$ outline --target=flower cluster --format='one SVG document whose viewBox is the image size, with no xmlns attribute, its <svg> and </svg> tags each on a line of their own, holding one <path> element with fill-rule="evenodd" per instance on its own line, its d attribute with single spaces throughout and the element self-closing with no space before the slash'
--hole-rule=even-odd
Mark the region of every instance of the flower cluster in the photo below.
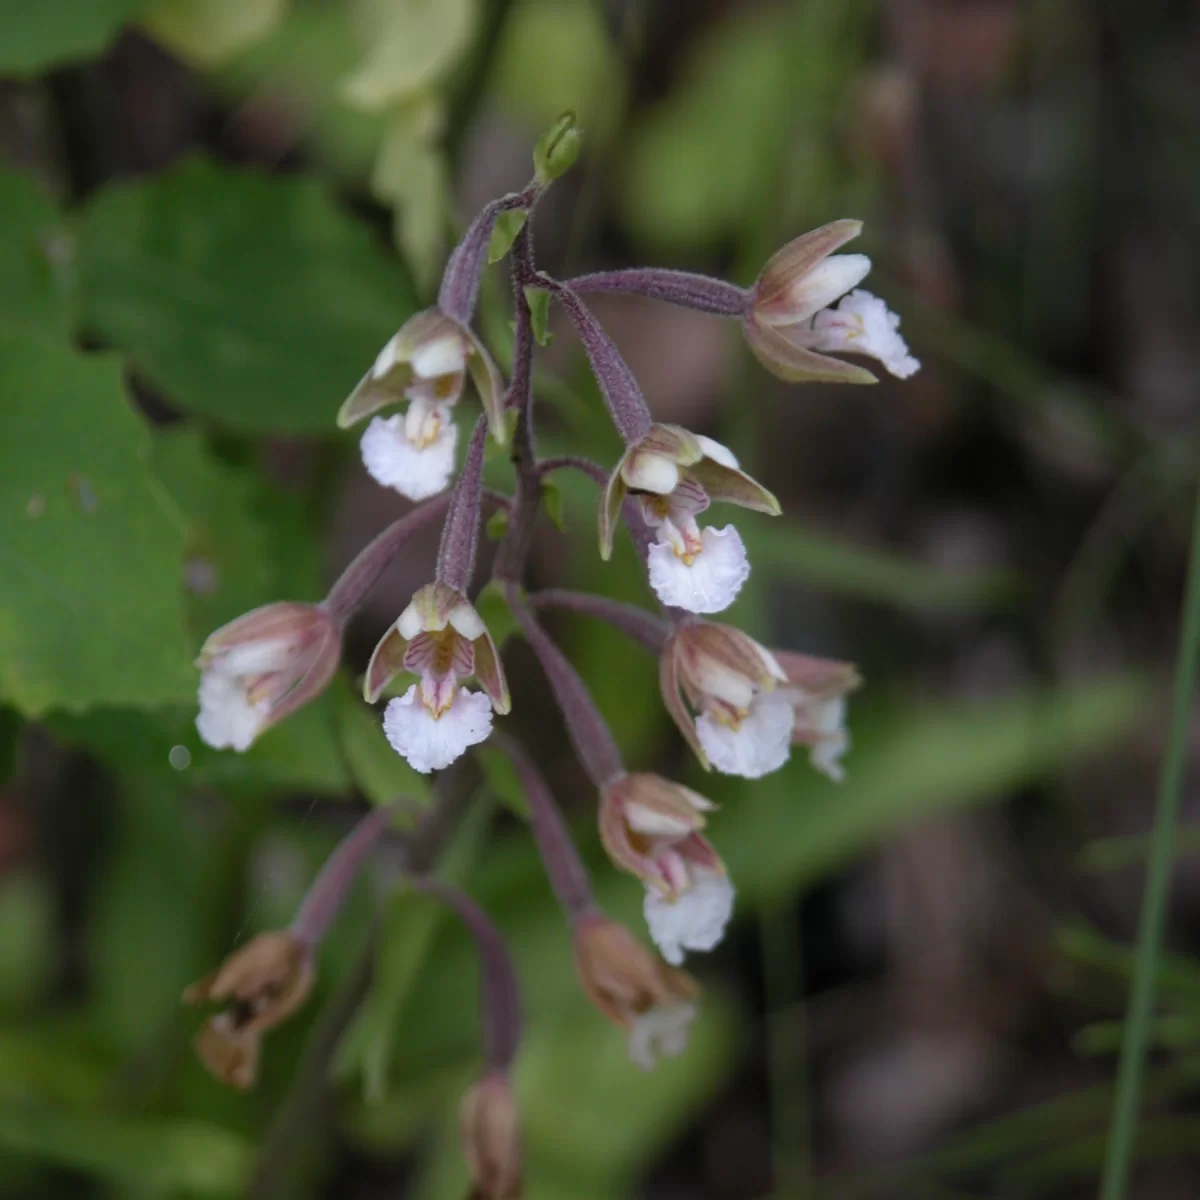
<svg viewBox="0 0 1200 1200">
<path fill-rule="evenodd" d="M 212 635 L 201 654 L 199 733 L 210 745 L 244 751 L 270 726 L 318 694 L 336 671 L 345 623 L 418 527 L 443 522 L 434 578 L 416 592 L 377 645 L 362 680 L 366 701 L 376 703 L 399 678 L 381 717 L 389 744 L 418 772 L 438 772 L 490 737 L 511 753 L 529 799 L 543 862 L 572 925 L 579 980 L 598 1009 L 628 1032 L 631 1057 L 644 1065 L 683 1048 L 700 989 L 679 967 L 687 953 L 709 951 L 720 942 L 734 907 L 734 886 L 704 828 L 714 805 L 699 793 L 649 772 L 629 771 L 580 677 L 540 624 L 540 611 L 562 605 L 610 622 L 658 654 L 663 702 L 703 769 L 754 779 L 784 767 L 794 745 L 806 747 L 812 767 L 836 782 L 847 750 L 846 698 L 859 682 L 852 665 L 764 647 L 739 629 L 704 619 L 729 608 L 752 569 L 738 528 L 699 523 L 714 503 L 778 516 L 781 505 L 720 443 L 694 430 L 656 422 L 624 358 L 580 298 L 594 292 L 638 293 L 739 321 L 750 349 L 770 371 L 788 381 L 874 382 L 874 374 L 835 355 L 865 355 L 902 379 L 918 368 L 884 302 L 858 287 L 871 267 L 865 255 L 835 253 L 861 230 L 856 221 L 836 221 L 793 241 L 773 256 L 751 289 L 696 275 L 647 267 L 558 280 L 536 269 L 529 230 L 537 199 L 575 155 L 579 133 L 567 117 L 538 146 L 529 187 L 493 202 L 474 220 L 448 262 L 436 306 L 409 318 L 383 349 L 337 414 L 342 428 L 371 417 L 360 442 L 363 464 L 376 481 L 421 504 L 370 543 L 319 605 L 282 603 L 253 612 Z M 493 723 L 511 707 L 499 649 L 470 596 L 483 514 L 491 506 L 505 518 L 491 579 L 543 668 L 577 753 L 597 788 L 599 833 L 612 861 L 643 883 L 645 922 L 661 959 L 596 909 L 590 885 L 535 766 Z M 653 612 L 566 590 L 526 592 L 526 560 L 547 474 L 564 467 L 582 470 L 603 486 L 598 505 L 599 552 L 607 560 L 623 527 L 632 537 L 659 608 Z M 531 293 L 541 291 L 562 308 L 582 343 L 625 450 L 610 469 L 577 457 L 539 459 L 533 422 Z M 512 1031 L 463 1105 L 463 1129 L 480 1196 L 515 1195 L 519 1163 L 515 1108 L 506 1073 L 516 1045 Z M 310 978 L 310 961 L 281 942 L 269 964 L 282 981 L 270 1006 L 247 1001 L 254 962 L 237 962 L 192 993 L 192 998 L 236 998 L 243 1017 L 236 1031 L 217 1024 L 222 1049 L 244 1065 L 221 1068 L 226 1077 L 243 1081 L 260 1033 L 294 1006 Z M 505 382 L 470 324 L 498 219 L 506 212 L 522 219 L 508 223 L 516 334 L 511 378 Z M 500 497 L 483 486 L 484 447 L 488 437 L 511 446 L 517 488 Z M 452 901 L 475 931 L 500 996 L 512 991 L 498 938 L 467 902 Z M 462 398 L 470 377 L 482 408 L 455 478 Z"/>
</svg>

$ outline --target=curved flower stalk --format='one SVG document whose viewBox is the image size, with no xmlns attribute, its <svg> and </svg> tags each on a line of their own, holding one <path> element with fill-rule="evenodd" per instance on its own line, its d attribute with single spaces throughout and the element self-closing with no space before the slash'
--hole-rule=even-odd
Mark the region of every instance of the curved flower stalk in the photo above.
<svg viewBox="0 0 1200 1200">
<path fill-rule="evenodd" d="M 660 684 L 666 708 L 704 767 L 754 780 L 784 766 L 794 742 L 809 745 L 812 764 L 835 781 L 842 778 L 840 759 L 850 744 L 844 726 L 845 696 L 860 683 L 851 664 L 786 653 L 772 653 L 735 627 L 697 621 L 679 628 L 671 637 L 660 658 Z"/>
<path fill-rule="evenodd" d="M 195 724 L 203 741 L 217 749 L 247 750 L 261 733 L 321 694 L 336 671 L 341 656 L 341 636 L 338 624 L 324 607 L 305 603 L 279 602 L 254 609 L 212 633 L 203 645 L 196 664 L 202 671 L 199 689 L 200 710 Z"/>
<path fill-rule="evenodd" d="M 658 424 L 629 446 L 608 479 L 599 516 L 601 552 L 606 560 L 611 554 L 615 526 L 626 496 L 633 496 L 655 538 L 648 551 L 648 568 L 651 585 L 663 604 L 698 613 L 717 613 L 730 605 L 750 573 L 743 540 L 734 527 L 700 529 L 696 517 L 716 500 L 777 516 L 781 510 L 774 496 L 739 468 L 736 457 L 723 445 L 678 426 Z"/>
<path fill-rule="evenodd" d="M 679 965 L 686 951 L 707 951 L 719 944 L 733 909 L 734 891 L 719 857 L 701 831 L 705 825 L 704 813 L 713 809 L 712 802 L 689 789 L 650 773 L 628 773 L 615 780 L 602 790 L 599 819 L 600 837 L 614 863 L 641 879 L 646 886 L 644 913 L 652 937 L 668 963 Z"/>
<path fill-rule="evenodd" d="M 837 220 L 799 237 L 778 251 L 767 263 L 755 285 L 743 320 L 748 346 L 770 371 L 791 382 L 822 381 L 872 384 L 876 378 L 869 370 L 832 358 L 830 354 L 852 354 L 876 358 L 892 375 L 908 379 L 920 366 L 898 332 L 899 320 L 878 297 L 856 287 L 872 269 L 867 255 L 833 253 L 861 232 L 862 223 L 854 220 Z"/>
<path fill-rule="evenodd" d="M 416 501 L 443 491 L 453 474 L 458 434 L 451 411 L 461 394 L 466 373 L 470 373 L 477 389 L 494 438 L 502 444 L 506 437 L 503 416 L 504 383 L 486 348 L 466 324 L 433 307 L 410 318 L 390 340 L 338 412 L 338 426 L 347 428 L 383 409 L 408 402 L 406 412 L 385 418 L 374 416 L 361 441 L 362 462 L 375 480 Z"/>
<path fill-rule="evenodd" d="M 470 746 L 485 741 L 491 730 L 493 711 L 504 715 L 511 707 L 505 674 L 493 640 L 477 611 L 457 589 L 437 581 L 421 589 L 375 648 L 365 677 L 364 696 L 373 703 L 396 675 L 404 671 L 419 676 L 419 682 L 389 702 L 384 715 L 384 730 L 393 748 L 416 770 L 424 774 L 448 766 Z M 472 692 L 461 684 L 474 675 L 484 693 Z"/>
</svg>

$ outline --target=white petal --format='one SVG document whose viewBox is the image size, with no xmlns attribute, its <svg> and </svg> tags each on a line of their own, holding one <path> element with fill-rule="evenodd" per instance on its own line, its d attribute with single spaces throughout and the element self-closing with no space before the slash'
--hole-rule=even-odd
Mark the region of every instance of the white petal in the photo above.
<svg viewBox="0 0 1200 1200">
<path fill-rule="evenodd" d="M 385 418 L 375 417 L 367 427 L 360 444 L 363 462 L 370 475 L 381 485 L 392 488 L 412 500 L 424 500 L 444 490 L 453 475 L 458 432 L 454 422 L 447 420 L 436 438 L 427 446 L 419 448 L 409 441 L 405 435 L 402 415 Z"/>
<path fill-rule="evenodd" d="M 684 819 L 677 815 L 666 813 L 650 808 L 635 801 L 626 802 L 624 810 L 625 820 L 634 832 L 654 837 L 681 838 L 692 832 L 696 827 L 697 821 Z"/>
<path fill-rule="evenodd" d="M 725 873 L 693 868 L 691 884 L 673 902 L 664 898 L 657 890 L 648 887 L 644 902 L 644 913 L 651 936 L 668 963 L 679 966 L 683 961 L 685 951 L 707 951 L 713 949 L 721 940 L 733 910 L 734 888 Z"/>
<path fill-rule="evenodd" d="M 413 684 L 403 696 L 390 701 L 383 716 L 384 731 L 392 747 L 418 772 L 425 773 L 448 766 L 463 754 L 468 747 L 485 741 L 492 728 L 492 710 L 490 702 L 484 694 L 461 688 L 450 707 L 436 719 L 420 701 L 417 687 Z"/>
<path fill-rule="evenodd" d="M 810 749 L 810 763 L 834 782 L 843 782 L 845 773 L 840 760 L 850 747 L 849 735 L 845 728 L 846 704 L 844 698 L 839 697 L 822 702 L 809 710 L 816 732 L 823 735 Z"/>
<path fill-rule="evenodd" d="M 696 553 L 690 565 L 677 555 L 670 545 L 659 542 L 650 547 L 648 559 L 649 582 L 663 605 L 679 607 L 695 613 L 718 613 L 730 605 L 749 576 L 750 568 L 742 539 L 733 525 L 720 530 L 707 527 L 702 530 L 700 551 Z"/>
<path fill-rule="evenodd" d="M 654 1069 L 657 1056 L 678 1057 L 686 1048 L 691 1024 L 698 1012 L 695 1003 L 684 1001 L 675 1004 L 652 1009 L 638 1017 L 629 1033 L 628 1050 L 631 1061 L 646 1070 Z"/>
<path fill-rule="evenodd" d="M 733 469 L 738 469 L 739 465 L 738 460 L 731 450 L 722 444 L 703 435 L 696 435 L 696 439 L 705 457 L 723 466 Z"/>
<path fill-rule="evenodd" d="M 870 259 L 866 255 L 852 253 L 827 256 L 793 284 L 791 296 L 796 307 L 795 315 L 789 314 L 793 321 L 806 321 L 820 310 L 824 309 L 853 288 L 864 279 L 871 269 Z"/>
<path fill-rule="evenodd" d="M 634 452 L 624 466 L 621 472 L 629 488 L 661 495 L 666 495 L 673 491 L 680 482 L 680 471 L 676 463 L 663 455 L 646 452 Z"/>
<path fill-rule="evenodd" d="M 216 749 L 231 748 L 240 752 L 248 749 L 262 729 L 268 714 L 268 702 L 263 700 L 251 705 L 240 678 L 213 667 L 202 673 L 199 689 L 200 711 L 196 720 L 197 731 L 204 742 Z"/>
<path fill-rule="evenodd" d="M 463 338 L 456 334 L 448 334 L 418 346 L 410 357 L 414 375 L 420 378 L 433 378 L 462 371 L 466 364 L 466 346 Z"/>
<path fill-rule="evenodd" d="M 736 728 L 706 712 L 697 717 L 696 728 L 700 742 L 710 762 L 719 772 L 751 779 L 759 778 L 782 767 L 789 757 L 795 714 L 791 704 L 785 696 L 772 692 L 759 694 L 751 701 L 749 714 Z"/>
<path fill-rule="evenodd" d="M 216 665 L 223 674 L 234 677 L 262 674 L 280 669 L 287 663 L 293 652 L 291 640 L 287 638 L 258 639 L 232 647 L 217 654 Z"/>
<path fill-rule="evenodd" d="M 879 360 L 890 373 L 901 378 L 908 378 L 919 369 L 921 363 L 913 357 L 898 330 L 900 318 L 889 310 L 881 299 L 859 288 L 843 299 L 836 309 L 826 309 L 816 315 L 813 325 L 816 349 L 825 352 L 852 352 L 870 356 Z"/>
</svg>

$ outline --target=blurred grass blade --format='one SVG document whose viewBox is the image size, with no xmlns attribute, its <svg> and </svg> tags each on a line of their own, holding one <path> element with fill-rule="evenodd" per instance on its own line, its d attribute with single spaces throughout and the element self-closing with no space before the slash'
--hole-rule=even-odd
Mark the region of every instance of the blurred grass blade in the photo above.
<svg viewBox="0 0 1200 1200">
<path fill-rule="evenodd" d="M 1177 660 L 1174 696 L 1166 751 L 1161 771 L 1156 818 L 1138 938 L 1138 951 L 1117 1079 L 1117 1091 L 1110 1137 L 1105 1153 L 1101 1200 L 1121 1200 L 1125 1193 L 1136 1128 L 1145 1053 L 1155 995 L 1155 985 L 1163 937 L 1174 847 L 1173 842 L 1183 788 L 1190 717 L 1200 657 L 1200 496 L 1198 492 L 1183 613 L 1183 628 Z"/>
<path fill-rule="evenodd" d="M 1152 839 L 1149 834 L 1140 834 L 1108 837 L 1096 839 L 1084 846 L 1077 857 L 1076 863 L 1080 870 L 1096 874 L 1108 873 L 1143 864 L 1150 853 Z M 1200 853 L 1200 826 L 1177 828 L 1174 841 L 1174 849 L 1177 856 L 1190 855 Z"/>
</svg>

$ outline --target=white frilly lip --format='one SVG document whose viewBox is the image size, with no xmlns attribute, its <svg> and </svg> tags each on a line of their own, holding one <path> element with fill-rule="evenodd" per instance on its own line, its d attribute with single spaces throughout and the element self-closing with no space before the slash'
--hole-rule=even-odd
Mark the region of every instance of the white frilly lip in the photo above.
<svg viewBox="0 0 1200 1200">
<path fill-rule="evenodd" d="M 838 697 L 822 702 L 809 712 L 813 719 L 814 731 L 822 736 L 811 745 L 809 757 L 811 765 L 834 782 L 843 782 L 845 775 L 841 760 L 850 747 L 849 735 L 845 727 L 846 705 L 844 698 Z"/>
<path fill-rule="evenodd" d="M 385 711 L 383 721 L 384 732 L 391 746 L 418 772 L 425 773 L 445 768 L 456 760 L 470 747 L 486 740 L 492 729 L 492 705 L 485 694 L 460 688 L 449 708 L 436 718 L 421 702 L 417 685 L 412 685 L 402 697 L 391 699 Z"/>
<path fill-rule="evenodd" d="M 665 898 L 656 889 L 648 887 L 644 901 L 644 914 L 652 938 L 667 962 L 676 966 L 682 964 L 686 951 L 707 952 L 720 943 L 733 910 L 735 893 L 732 883 L 723 872 L 694 867 L 690 883 L 674 901 Z"/>
<path fill-rule="evenodd" d="M 230 671 L 227 664 L 219 662 L 202 671 L 199 689 L 199 713 L 196 719 L 196 728 L 202 740 L 215 749 L 232 749 L 242 753 L 250 747 L 264 727 L 269 713 L 269 702 L 265 699 L 252 703 L 248 697 L 243 676 Z"/>
<path fill-rule="evenodd" d="M 789 757 L 795 716 L 792 706 L 786 697 L 776 692 L 755 694 L 750 703 L 748 715 L 735 727 L 704 711 L 696 718 L 696 732 L 711 765 L 720 772 L 754 780 L 777 770 L 785 764 Z"/>
<path fill-rule="evenodd" d="M 862 289 L 856 289 L 843 298 L 836 308 L 826 308 L 817 313 L 813 321 L 813 348 L 821 352 L 856 353 L 876 358 L 893 376 L 907 379 L 919 369 L 920 363 L 910 352 L 898 329 L 901 320 L 880 298 Z"/>
<path fill-rule="evenodd" d="M 735 527 L 730 525 L 718 530 L 706 526 L 701 532 L 701 547 L 689 565 L 669 543 L 657 542 L 650 546 L 648 557 L 649 582 L 663 605 L 678 607 L 694 613 L 707 614 L 721 612 L 731 604 L 749 576 L 750 568 L 744 544 Z"/>
<path fill-rule="evenodd" d="M 360 445 L 362 460 L 367 471 L 377 482 L 415 501 L 426 499 L 444 490 L 454 473 L 458 431 L 446 407 L 441 413 L 441 427 L 435 438 L 425 446 L 415 444 L 406 436 L 404 416 L 399 414 L 386 418 L 374 417 L 363 434 Z"/>
<path fill-rule="evenodd" d="M 691 1025 L 697 1014 L 697 1006 L 688 1000 L 652 1009 L 635 1019 L 628 1038 L 628 1051 L 630 1059 L 645 1070 L 652 1070 L 656 1064 L 657 1056 L 678 1057 L 686 1049 Z"/>
</svg>

